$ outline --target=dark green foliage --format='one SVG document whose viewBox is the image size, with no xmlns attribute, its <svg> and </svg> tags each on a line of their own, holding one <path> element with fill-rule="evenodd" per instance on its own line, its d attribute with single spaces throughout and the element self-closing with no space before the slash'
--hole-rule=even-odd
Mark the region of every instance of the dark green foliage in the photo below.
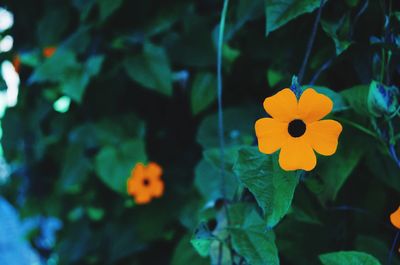
<svg viewBox="0 0 400 265">
<path fill-rule="evenodd" d="M 0 63 L 19 55 L 21 62 L 18 105 L 6 109 L 1 121 L 3 153 L 10 170 L 9 178 L 2 178 L 3 167 L 0 163 L 0 194 L 17 209 L 22 221 L 34 216 L 54 216 L 64 223 L 51 247 L 45 250 L 38 245 L 39 227 L 26 232 L 27 243 L 50 264 L 71 265 L 113 264 L 232 265 L 371 265 L 386 264 L 396 229 L 390 225 L 389 216 L 400 204 L 400 124 L 399 120 L 400 44 L 400 2 L 392 0 L 325 0 L 321 18 L 317 25 L 316 37 L 299 91 L 311 87 L 331 98 L 334 104 L 332 112 L 325 118 L 340 121 L 343 127 L 336 154 L 328 157 L 317 155 L 318 165 L 312 172 L 284 171 L 278 165 L 279 151 L 271 155 L 260 153 L 254 131 L 255 121 L 267 116 L 263 108 L 264 99 L 291 85 L 292 77 L 298 75 L 321 0 L 229 0 L 223 43 L 217 43 L 223 0 L 193 0 L 63 0 L 13 1 L 7 0 L 0 3 L 14 13 L 15 21 L 13 28 L 0 33 L 0 39 L 9 34 L 15 38 L 13 51 L 0 54 Z M 136 163 L 157 162 L 163 169 L 164 195 L 145 205 L 137 205 L 127 193 L 127 180 Z M 217 109 L 217 48 L 222 47 L 224 149 L 221 153 Z M 65 95 L 71 102 L 60 111 L 53 104 Z M 57 51 L 47 58 L 42 50 L 54 46 Z M 392 264 L 400 264 L 396 243 Z M 5 77 L 0 77 L 0 93 L 6 90 Z"/>
</svg>

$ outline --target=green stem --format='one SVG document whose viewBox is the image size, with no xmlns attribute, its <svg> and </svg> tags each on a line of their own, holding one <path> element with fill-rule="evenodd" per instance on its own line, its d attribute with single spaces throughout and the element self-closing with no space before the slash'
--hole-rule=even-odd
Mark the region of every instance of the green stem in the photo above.
<svg viewBox="0 0 400 265">
<path fill-rule="evenodd" d="M 373 137 L 378 140 L 380 140 L 380 139 L 374 132 L 363 126 L 350 120 L 340 117 L 341 118 L 337 117 L 334 118 L 353 127 Z"/>
</svg>

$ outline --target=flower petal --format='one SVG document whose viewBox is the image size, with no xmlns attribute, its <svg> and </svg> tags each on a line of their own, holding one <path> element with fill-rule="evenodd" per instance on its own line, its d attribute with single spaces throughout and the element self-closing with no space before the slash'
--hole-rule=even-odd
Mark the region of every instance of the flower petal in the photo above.
<svg viewBox="0 0 400 265">
<path fill-rule="evenodd" d="M 138 204 L 146 204 L 150 202 L 152 197 L 151 197 L 150 193 L 144 192 L 143 191 L 141 192 L 135 196 L 135 203 Z"/>
<path fill-rule="evenodd" d="M 158 198 L 159 196 L 160 198 L 164 191 L 164 184 L 163 182 L 159 180 L 160 181 L 154 181 L 154 183 L 152 183 L 151 190 L 151 192 L 153 196 Z"/>
<path fill-rule="evenodd" d="M 283 144 L 289 136 L 287 131 L 288 123 L 283 122 L 270 118 L 263 118 L 258 120 L 255 124 L 255 129 L 258 140 L 258 144 L 260 152 L 267 154 L 271 154 L 281 148 Z"/>
<path fill-rule="evenodd" d="M 400 206 L 397 210 L 390 215 L 390 220 L 393 226 L 394 226 L 399 229 L 400 229 Z"/>
<path fill-rule="evenodd" d="M 314 152 L 310 145 L 307 141 L 307 138 L 303 137 L 296 138 L 288 137 L 287 141 L 282 147 L 279 156 L 279 163 L 282 169 L 289 171 L 301 169 L 308 171 L 312 170 L 316 165 L 316 157 Z"/>
<path fill-rule="evenodd" d="M 159 178 L 162 174 L 162 169 L 157 163 L 151 162 L 147 165 L 146 172 L 147 176 L 153 180 L 155 179 L 159 179 Z"/>
<path fill-rule="evenodd" d="M 335 153 L 337 148 L 338 142 L 338 138 L 342 130 L 342 126 L 339 122 L 332 120 L 320 120 L 322 121 L 317 121 L 307 125 L 307 132 L 306 132 L 308 140 L 310 143 L 312 148 L 318 153 L 322 155 L 329 156 Z"/>
<path fill-rule="evenodd" d="M 322 94 L 318 93 L 312 88 L 307 88 L 302 94 L 299 100 L 298 108 L 299 116 L 301 119 L 307 123 L 310 123 L 321 119 L 327 115 L 333 109 L 333 104 L 332 100 L 328 97 Z"/>
<path fill-rule="evenodd" d="M 264 102 L 264 107 L 267 113 L 277 120 L 288 122 L 296 118 L 297 114 L 297 99 L 295 95 L 289 88 L 285 88 L 271 97 L 267 97 Z"/>
</svg>

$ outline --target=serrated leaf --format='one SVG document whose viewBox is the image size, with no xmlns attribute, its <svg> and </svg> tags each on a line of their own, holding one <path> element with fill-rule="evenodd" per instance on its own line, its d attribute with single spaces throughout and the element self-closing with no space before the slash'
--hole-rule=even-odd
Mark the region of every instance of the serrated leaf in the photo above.
<svg viewBox="0 0 400 265">
<path fill-rule="evenodd" d="M 336 252 L 324 254 L 319 256 L 320 261 L 325 265 L 345 265 L 343 264 L 350 265 L 380 265 L 381 263 L 374 257 L 366 253 L 354 251 L 339 251 L 341 252 Z"/>
<path fill-rule="evenodd" d="M 320 0 L 265 0 L 266 20 L 266 37 L 271 32 L 283 26 L 287 23 L 299 16 L 303 14 L 312 12 L 319 7 Z"/>
<path fill-rule="evenodd" d="M 197 114 L 205 109 L 211 105 L 215 100 L 217 96 L 217 92 L 216 90 L 217 84 L 217 80 L 215 74 L 207 72 L 201 72 L 196 75 L 194 79 L 191 91 L 191 103 L 192 113 L 196 115 Z"/>
<path fill-rule="evenodd" d="M 125 60 L 124 65 L 126 71 L 131 79 L 137 82 L 146 88 L 154 90 L 160 93 L 168 96 L 172 96 L 172 74 L 168 58 L 163 48 L 154 45 L 150 43 L 145 43 L 144 46 L 143 52 L 140 54 L 132 56 Z"/>
<path fill-rule="evenodd" d="M 103 147 L 97 155 L 95 159 L 95 165 L 96 173 L 107 186 L 117 192 L 122 194 L 126 194 L 126 183 L 131 171 L 135 164 L 140 162 L 145 163 L 147 159 L 146 156 L 144 140 L 138 139 L 131 140 L 122 144 L 118 147 L 110 146 Z"/>
<path fill-rule="evenodd" d="M 239 152 L 238 159 L 234 167 L 234 171 L 241 181 L 250 191 L 256 199 L 258 204 L 264 212 L 267 222 L 267 227 L 274 227 L 288 211 L 292 201 L 294 192 L 299 180 L 298 174 L 294 171 L 285 172 L 279 167 L 276 155 L 267 155 L 260 153 L 257 147 L 244 147 Z"/>
</svg>

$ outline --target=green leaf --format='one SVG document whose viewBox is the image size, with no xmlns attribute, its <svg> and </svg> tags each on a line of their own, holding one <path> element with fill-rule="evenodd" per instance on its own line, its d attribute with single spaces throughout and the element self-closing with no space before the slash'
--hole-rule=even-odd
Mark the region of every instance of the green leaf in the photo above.
<svg viewBox="0 0 400 265">
<path fill-rule="evenodd" d="M 151 89 L 168 96 L 172 96 L 172 74 L 168 58 L 163 48 L 154 45 L 150 43 L 145 43 L 143 52 L 140 54 L 132 56 L 125 60 L 124 65 L 127 72 L 130 78 L 145 87 Z"/>
<path fill-rule="evenodd" d="M 381 263 L 374 257 L 366 253 L 354 251 L 339 251 L 341 252 L 336 252 L 324 254 L 319 256 L 320 261 L 325 265 L 345 265 L 343 264 L 350 265 L 380 265 Z"/>
<path fill-rule="evenodd" d="M 202 72 L 195 75 L 191 91 L 191 101 L 192 113 L 195 115 L 204 110 L 212 104 L 215 100 L 217 96 L 217 89 L 216 91 L 217 84 L 217 80 L 215 74 L 207 72 Z"/>
<path fill-rule="evenodd" d="M 192 245 L 200 256 L 205 257 L 209 256 L 210 255 L 210 251 L 211 243 L 216 239 L 208 229 L 207 225 L 203 222 L 202 221 L 198 227 L 195 232 L 190 241 Z"/>
<path fill-rule="evenodd" d="M 104 58 L 103 56 L 94 56 L 89 58 L 84 67 L 80 67 L 75 70 L 72 70 L 65 76 L 65 80 L 61 80 L 61 88 L 63 92 L 77 102 L 81 102 L 83 96 L 87 86 L 90 80 L 93 76 L 97 75 L 101 68 Z"/>
<path fill-rule="evenodd" d="M 172 265 L 209 265 L 209 260 L 204 258 L 203 258 L 196 253 L 190 243 L 190 239 L 191 237 L 190 235 L 186 235 L 182 237 L 182 238 L 179 242 L 176 248 L 172 257 L 171 264 Z"/>
<path fill-rule="evenodd" d="M 268 227 L 274 227 L 287 213 L 292 202 L 294 192 L 299 180 L 298 174 L 294 171 L 286 172 L 281 169 L 278 164 L 278 160 L 276 155 L 265 155 L 259 152 L 258 147 L 245 147 L 240 150 L 239 153 L 238 159 L 234 167 L 234 171 L 241 181 L 250 191 L 256 199 L 258 204 L 263 211 L 266 217 Z"/>
<path fill-rule="evenodd" d="M 109 17 L 111 15 L 120 7 L 123 2 L 123 0 L 97 0 L 98 6 L 99 4 L 100 14 L 100 19 L 103 21 Z"/>
<path fill-rule="evenodd" d="M 74 52 L 60 48 L 56 51 L 54 55 L 44 61 L 45 62 L 36 68 L 29 80 L 31 82 L 43 82 L 47 81 L 54 82 L 59 82 L 62 92 L 69 96 L 75 101 L 79 103 L 82 99 L 82 97 L 89 82 L 93 76 L 97 75 L 101 68 L 104 57 L 101 55 L 90 57 L 84 65 L 80 64 L 77 60 Z"/>
<path fill-rule="evenodd" d="M 321 24 L 323 29 L 327 34 L 334 42 L 337 56 L 344 52 L 352 43 L 349 39 L 349 33 L 351 25 L 350 24 L 350 15 L 346 14 L 348 15 L 343 16 L 339 21 L 332 22 L 324 20 L 321 20 Z"/>
<path fill-rule="evenodd" d="M 284 77 L 283 73 L 280 72 L 269 68 L 267 72 L 267 77 L 268 83 L 270 87 L 273 87 L 283 80 Z"/>
<path fill-rule="evenodd" d="M 376 237 L 372 236 L 359 235 L 356 239 L 355 244 L 357 251 L 361 251 L 364 252 L 369 253 L 378 259 L 383 263 L 387 260 L 387 257 L 390 250 L 389 245 L 390 242 L 386 242 L 378 239 Z M 394 256 L 392 262 L 393 265 L 399 265 L 400 263 L 398 256 Z"/>
<path fill-rule="evenodd" d="M 272 265 L 279 265 L 278 251 L 275 242 L 275 236 L 273 231 L 265 229 L 265 224 L 263 220 L 251 206 L 242 204 L 237 204 L 229 207 L 229 212 L 232 224 L 230 230 L 232 238 L 232 242 L 234 250 L 245 259 L 248 264 L 257 265 L 269 264 Z"/>
<path fill-rule="evenodd" d="M 319 188 L 323 189 L 315 192 L 319 193 L 321 201 L 334 200 L 346 181 L 358 164 L 366 150 L 363 146 L 365 144 L 366 138 L 353 131 L 349 131 L 349 128 L 345 129 L 340 137 L 337 150 L 335 154 L 329 157 L 318 156 L 318 163 L 314 173 L 318 174 L 321 178 L 322 186 Z M 315 181 L 311 179 L 310 182 Z"/>
<path fill-rule="evenodd" d="M 61 174 L 57 187 L 59 191 L 64 192 L 74 193 L 80 191 L 82 183 L 86 180 L 89 173 L 92 168 L 92 166 L 88 158 L 83 156 L 84 152 L 83 146 L 78 144 L 70 144 L 67 148 L 64 160 L 62 167 Z"/>
<path fill-rule="evenodd" d="M 340 92 L 340 93 L 346 101 L 354 111 L 361 115 L 368 116 L 369 116 L 369 112 L 367 103 L 368 101 L 368 97 L 369 89 L 367 85 L 358 85 L 353 87 L 352 87 Z"/>
<path fill-rule="evenodd" d="M 48 10 L 38 24 L 36 33 L 39 44 L 43 47 L 57 45 L 60 41 L 66 29 L 70 22 L 70 17 L 68 13 L 68 9 L 62 5 L 58 5 L 60 6 L 55 6 Z M 64 23 L 60 23 L 61 20 Z"/>
<path fill-rule="evenodd" d="M 294 19 L 303 14 L 312 12 L 319 7 L 320 0 L 265 0 L 266 20 L 266 37 L 273 31 L 283 26 L 287 23 Z"/>
<path fill-rule="evenodd" d="M 225 170 L 224 179 L 223 181 L 220 169 L 220 164 L 221 166 L 219 149 L 210 149 L 204 152 L 205 159 L 201 160 L 195 168 L 195 186 L 206 201 L 214 201 L 225 196 L 229 199 L 232 199 L 238 187 L 238 182 L 236 177 L 233 173 L 233 165 L 237 158 L 238 152 L 238 148 L 229 148 L 225 150 Z M 224 181 L 224 187 L 225 194 L 222 193 L 222 187 Z"/>
<path fill-rule="evenodd" d="M 255 121 L 262 115 L 255 106 L 247 106 L 249 107 L 233 108 L 224 110 L 224 134 L 226 146 L 237 146 L 246 144 L 250 145 L 255 139 L 254 130 Z M 201 144 L 203 148 L 210 148 L 219 147 L 218 128 L 218 114 L 216 113 L 205 118 L 200 125 L 197 135 L 197 141 Z"/>
<path fill-rule="evenodd" d="M 109 146 L 103 147 L 96 157 L 95 164 L 96 173 L 107 186 L 117 192 L 122 194 L 126 194 L 126 183 L 131 171 L 135 164 L 140 162 L 145 163 L 147 159 L 145 151 L 145 145 L 142 139 L 135 139 L 124 143 L 117 147 L 115 146 Z"/>
</svg>

